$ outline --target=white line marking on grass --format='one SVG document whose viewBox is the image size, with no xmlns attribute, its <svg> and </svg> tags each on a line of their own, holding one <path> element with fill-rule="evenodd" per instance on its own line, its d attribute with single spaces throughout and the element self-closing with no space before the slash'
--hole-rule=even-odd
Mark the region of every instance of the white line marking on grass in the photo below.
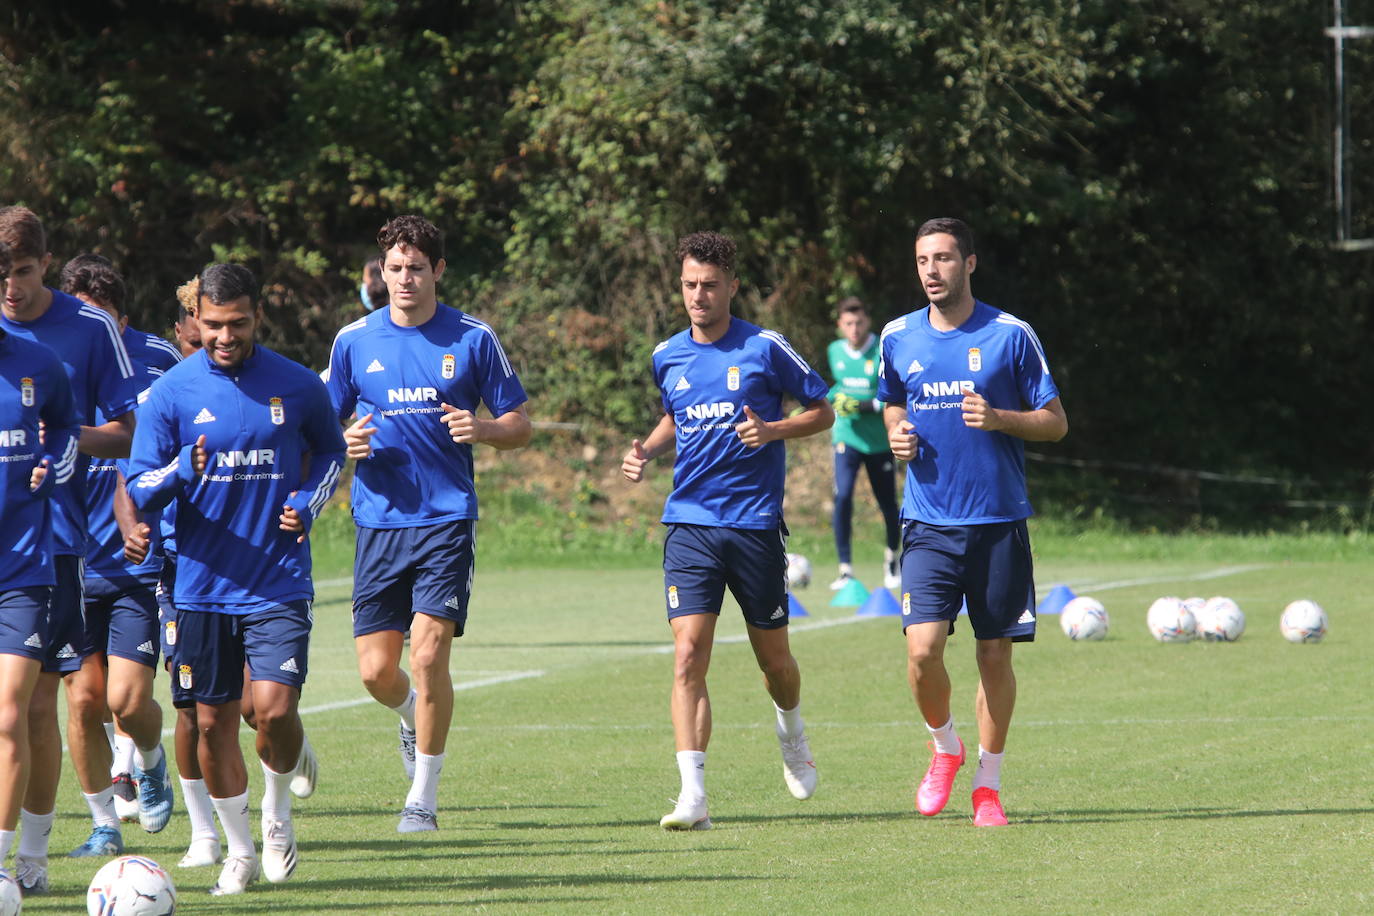
<svg viewBox="0 0 1374 916">
<path fill-rule="evenodd" d="M 1193 574 L 1146 577 L 1112 582 L 1079 584 L 1075 587 L 1086 591 L 1097 591 L 1171 582 L 1196 581 L 1205 581 L 1270 568 L 1275 564 L 1250 564 L 1224 567 Z M 1041 590 L 1042 586 L 1037 585 L 1037 593 Z"/>
<path fill-rule="evenodd" d="M 850 617 L 821 619 L 809 623 L 795 624 L 788 624 L 789 633 L 799 633 L 862 622 L 871 620 L 882 619 L 876 616 L 862 616 L 856 615 Z M 728 644 L 737 644 L 747 642 L 750 636 L 746 633 L 726 636 L 716 637 L 714 641 L 715 645 Z M 650 648 L 647 652 L 662 654 L 674 653 L 675 645 L 669 644 Z"/>
</svg>

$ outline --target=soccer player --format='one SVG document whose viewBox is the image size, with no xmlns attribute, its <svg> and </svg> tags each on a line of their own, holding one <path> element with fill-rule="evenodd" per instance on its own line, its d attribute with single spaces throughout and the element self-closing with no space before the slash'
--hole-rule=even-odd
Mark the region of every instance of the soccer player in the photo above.
<svg viewBox="0 0 1374 916">
<path fill-rule="evenodd" d="M 11 849 L 30 770 L 29 703 L 36 687 L 47 642 L 49 598 L 55 581 L 50 497 L 56 484 L 69 480 L 75 469 L 79 431 L 70 383 L 58 357 L 46 347 L 0 330 L 0 516 L 4 521 L 0 526 L 0 865 L 6 860 Z M 11 264 L 8 245 L 0 241 L 0 284 L 7 279 Z"/>
<path fill-rule="evenodd" d="M 142 563 L 130 564 L 124 557 L 124 539 L 115 517 L 117 498 L 124 500 L 122 461 L 95 458 L 89 465 L 86 504 L 89 532 L 84 585 L 85 642 L 81 669 L 68 678 L 68 746 L 94 822 L 90 838 L 70 854 L 75 857 L 118 855 L 125 849 L 114 800 L 117 794 L 130 802 L 139 794 L 134 809 L 145 830 L 156 833 L 165 827 L 173 808 L 171 784 L 161 742 L 162 710 L 151 694 L 158 655 L 157 557 L 149 556 Z M 117 324 L 134 367 L 142 398 L 154 379 L 181 360 L 178 351 L 163 339 L 130 328 L 124 309 L 126 291 L 123 279 L 106 258 L 86 253 L 74 258 L 63 267 L 60 280 L 62 291 L 106 312 Z M 113 761 L 102 718 L 108 706 L 116 726 Z"/>
<path fill-rule="evenodd" d="M 262 873 L 273 883 L 286 880 L 298 864 L 289 784 L 305 753 L 297 702 L 306 676 L 313 590 L 307 533 L 335 487 L 343 464 L 344 442 L 330 413 L 327 393 L 315 374 L 255 342 L 262 319 L 255 277 L 242 265 L 212 264 L 201 271 L 197 315 L 206 349 L 167 372 L 151 390 L 143 407 L 130 462 L 128 490 L 141 511 L 156 511 L 176 498 L 176 680 L 196 700 L 200 766 L 227 839 L 228 855 L 212 894 L 240 894 L 258 875 L 259 865 L 248 820 L 247 773 L 238 741 L 244 662 L 250 665 L 257 728 L 256 743 L 266 785 L 262 806 Z"/>
<path fill-rule="evenodd" d="M 17 206 L 0 209 L 0 240 L 10 246 L 13 262 L 0 315 L 0 326 L 12 335 L 36 341 L 55 351 L 66 368 L 81 429 L 77 464 L 70 480 L 58 487 L 53 497 L 54 575 L 47 654 L 29 706 L 32 767 L 21 816 L 22 831 L 16 857 L 16 878 L 25 893 L 43 893 L 48 889 L 47 854 L 61 767 L 61 735 L 57 720 L 58 681 L 81 668 L 85 637 L 82 600 L 82 563 L 88 546 L 85 498 L 88 457 L 117 458 L 128 455 L 138 391 L 136 373 L 113 320 L 104 312 L 42 283 L 51 260 L 44 227 L 33 211 Z"/>
<path fill-rule="evenodd" d="M 831 430 L 834 458 L 834 504 L 832 521 L 840 574 L 829 587 L 838 591 L 853 579 L 851 535 L 852 531 L 853 495 L 859 469 L 862 465 L 884 518 L 886 541 L 883 569 L 885 588 L 898 589 L 901 583 L 898 561 L 900 530 L 893 457 L 889 448 L 877 389 L 879 357 L 877 336 L 871 333 L 871 320 L 862 301 L 850 296 L 839 303 L 837 325 L 841 337 L 830 344 L 826 354 L 834 383 L 828 394 L 837 418 Z"/>
<path fill-rule="evenodd" d="M 387 305 L 389 295 L 385 277 L 383 271 L 383 261 L 381 257 L 373 257 L 365 262 L 362 274 L 362 283 L 359 290 L 360 300 L 365 310 L 372 311 Z"/>
<path fill-rule="evenodd" d="M 533 431 L 524 405 L 527 397 L 491 326 L 437 300 L 436 285 L 445 267 L 443 233 L 422 217 L 407 215 L 391 219 L 377 235 L 390 304 L 340 329 L 331 353 L 326 382 L 338 418 L 358 417 L 345 432 L 349 456 L 358 460 L 351 494 L 357 533 L 353 604 L 355 647 L 362 681 L 373 698 L 399 715 L 401 757 L 410 785 L 397 828 L 401 834 L 437 830 L 437 781 L 443 766 L 454 700 L 450 664 L 452 641 L 464 633 L 475 561 L 475 524 L 478 517 L 471 450 L 478 442 L 508 450 L 526 445 Z M 406 632 L 410 631 L 410 676 L 399 666 Z M 479 404 L 485 404 L 492 417 L 478 417 Z"/>
<path fill-rule="evenodd" d="M 930 305 L 888 323 L 882 334 L 879 392 L 893 455 L 909 463 L 903 508 L 902 621 L 908 652 L 908 675 L 915 700 L 933 740 L 933 758 L 917 792 L 916 808 L 931 817 L 946 806 L 955 775 L 967 756 L 950 712 L 951 683 L 943 660 L 946 640 L 965 601 L 975 640 L 979 682 L 975 706 L 980 755 L 972 786 L 973 823 L 981 827 L 1007 824 L 1000 798 L 1000 771 L 1017 689 L 1012 663 L 1013 643 L 1033 640 L 1036 626 L 1031 554 L 1025 520 L 1032 512 L 1025 485 L 1023 441 L 1059 441 L 1069 426 L 1041 345 L 1029 324 L 974 298 L 968 281 L 977 264 L 971 230 L 959 219 L 939 218 L 921 225 L 915 244 L 916 268 Z"/>
<path fill-rule="evenodd" d="M 676 446 L 673 488 L 661 519 L 668 527 L 663 558 L 667 613 L 674 637 L 675 665 L 671 709 L 681 786 L 675 809 L 659 821 L 664 829 L 710 829 L 705 782 L 705 758 L 711 732 L 711 711 L 706 681 L 716 625 L 727 586 L 742 608 L 752 647 L 774 705 L 785 783 L 796 799 L 811 797 L 818 781 L 800 710 L 800 672 L 789 646 L 785 539 L 787 532 L 782 515 L 786 452 L 782 440 L 813 435 L 834 422 L 824 382 L 781 335 L 733 317 L 729 308 L 740 283 L 735 273 L 735 242 L 716 232 L 698 232 L 680 239 L 676 254 L 681 267 L 681 292 L 691 327 L 660 343 L 653 352 L 653 372 L 666 413 L 643 441 L 635 440 L 623 461 L 623 475 L 633 483 L 642 480 L 646 464 Z M 804 406 L 795 416 L 784 416 L 781 400 L 786 393 Z"/>
</svg>

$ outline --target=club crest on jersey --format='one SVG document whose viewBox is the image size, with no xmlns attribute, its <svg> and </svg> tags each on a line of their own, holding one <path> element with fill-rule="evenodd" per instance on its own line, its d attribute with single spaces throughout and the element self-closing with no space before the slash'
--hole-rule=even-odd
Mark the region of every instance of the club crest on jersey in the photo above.
<svg viewBox="0 0 1374 916">
<path fill-rule="evenodd" d="M 21 379 L 21 404 L 26 407 L 30 407 L 34 406 L 35 400 L 35 388 L 33 379 L 29 377 L 25 377 Z"/>
<path fill-rule="evenodd" d="M 864 370 L 865 374 L 871 376 L 874 372 L 874 360 L 868 358 L 865 362 L 865 368 Z"/>
<path fill-rule="evenodd" d="M 677 586 L 668 586 L 668 599 L 669 607 L 676 610 L 679 606 L 679 599 Z"/>
<path fill-rule="evenodd" d="M 981 370 L 981 350 L 975 347 L 968 350 L 968 365 L 969 371 L 976 372 Z"/>
<path fill-rule="evenodd" d="M 282 425 L 284 422 L 284 411 L 283 402 L 280 397 L 271 397 L 269 403 L 271 422 L 275 425 Z"/>
<path fill-rule="evenodd" d="M 190 665 L 183 664 L 178 667 L 179 684 L 183 690 L 191 690 L 193 685 L 192 670 Z"/>
<path fill-rule="evenodd" d="M 727 386 L 728 390 L 735 391 L 739 390 L 740 386 L 740 371 L 738 366 L 730 366 L 727 371 Z"/>
<path fill-rule="evenodd" d="M 456 360 L 453 354 L 445 354 L 442 359 L 441 375 L 445 379 L 454 379 L 456 371 Z"/>
</svg>

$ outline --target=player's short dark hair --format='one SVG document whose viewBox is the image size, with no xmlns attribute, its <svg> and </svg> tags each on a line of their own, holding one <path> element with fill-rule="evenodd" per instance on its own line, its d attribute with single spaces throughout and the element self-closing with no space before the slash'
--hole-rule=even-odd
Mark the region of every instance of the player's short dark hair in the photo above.
<svg viewBox="0 0 1374 916">
<path fill-rule="evenodd" d="M 711 264 L 731 273 L 735 273 L 736 244 L 730 237 L 711 231 L 698 231 L 683 237 L 679 240 L 676 251 L 676 258 L 680 263 L 690 258 L 704 264 Z"/>
<path fill-rule="evenodd" d="M 43 225 L 35 213 L 26 207 L 20 206 L 8 206 L 0 209 L 0 240 L 9 245 L 12 259 L 32 258 L 41 259 L 48 253 L 46 235 Z"/>
<path fill-rule="evenodd" d="M 437 268 L 439 262 L 444 259 L 444 235 L 435 225 L 422 217 L 415 215 L 402 215 L 389 220 L 378 233 L 377 241 L 383 257 L 393 248 L 401 244 L 417 249 L 429 259 L 431 268 Z"/>
<path fill-rule="evenodd" d="M 108 259 L 98 254 L 84 253 L 70 259 L 63 267 L 58 281 L 61 291 L 74 296 L 83 295 L 113 309 L 120 316 L 125 315 L 127 290 L 123 278 Z"/>
<path fill-rule="evenodd" d="M 847 314 L 857 313 L 867 315 L 867 308 L 861 299 L 856 296 L 850 296 L 841 300 L 837 305 L 837 317 L 842 317 Z"/>
<path fill-rule="evenodd" d="M 7 280 L 12 264 L 11 250 L 6 242 L 0 241 L 0 281 Z"/>
<path fill-rule="evenodd" d="M 974 237 L 972 231 L 966 223 L 956 218 L 943 217 L 928 220 L 919 228 L 916 236 L 917 240 L 930 235 L 943 233 L 951 235 L 955 240 L 961 256 L 965 259 L 975 254 Z"/>
<path fill-rule="evenodd" d="M 246 296 L 252 306 L 257 307 L 259 292 L 259 285 L 254 275 L 247 267 L 237 264 L 212 263 L 203 268 L 198 277 L 199 290 L 197 299 L 204 299 L 215 305 L 223 305 Z"/>
<path fill-rule="evenodd" d="M 364 273 L 366 281 L 365 287 L 369 303 L 374 310 L 388 304 L 389 298 L 389 293 L 383 272 L 383 260 L 380 256 L 366 261 Z"/>
</svg>

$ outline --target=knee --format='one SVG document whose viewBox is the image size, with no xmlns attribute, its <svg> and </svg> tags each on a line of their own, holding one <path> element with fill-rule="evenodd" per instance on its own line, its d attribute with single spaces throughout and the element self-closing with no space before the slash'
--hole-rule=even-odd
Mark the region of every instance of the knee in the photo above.
<svg viewBox="0 0 1374 916">
<path fill-rule="evenodd" d="M 83 721 L 91 719 L 103 719 L 103 713 L 106 703 L 106 695 L 102 685 L 98 680 L 82 679 L 78 680 L 74 678 L 68 683 L 66 697 L 70 715 Z"/>
<path fill-rule="evenodd" d="M 1000 639 L 977 641 L 975 655 L 980 672 L 987 673 L 1005 672 L 1011 670 L 1012 648 L 1011 640 Z"/>
<path fill-rule="evenodd" d="M 789 653 L 757 659 L 760 670 L 768 680 L 772 681 L 781 678 L 785 678 L 798 672 L 798 667 L 794 657 Z"/>
<path fill-rule="evenodd" d="M 388 687 L 396 678 L 397 666 L 384 659 L 370 656 L 359 661 L 359 670 L 362 682 L 365 688 L 371 692 Z"/>
</svg>

